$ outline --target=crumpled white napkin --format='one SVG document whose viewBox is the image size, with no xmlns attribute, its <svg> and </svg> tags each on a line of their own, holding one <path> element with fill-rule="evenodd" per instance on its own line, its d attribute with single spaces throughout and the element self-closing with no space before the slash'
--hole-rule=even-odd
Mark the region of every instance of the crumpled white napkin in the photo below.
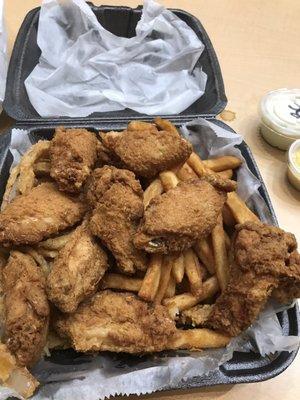
<svg viewBox="0 0 300 400">
<path fill-rule="evenodd" d="M 151 114 L 178 114 L 196 101 L 204 93 L 207 76 L 199 66 L 195 67 L 204 47 L 193 30 L 173 13 L 151 0 L 145 0 L 142 16 L 136 27 L 136 36 L 129 38 L 119 37 L 104 29 L 88 5 L 82 0 L 44 0 L 40 12 L 37 41 L 42 53 L 39 62 L 25 82 L 29 98 L 36 111 L 43 117 L 67 116 L 72 117 L 84 117 L 96 112 L 114 111 L 129 108 L 141 113 Z"/>
<path fill-rule="evenodd" d="M 3 11 L 4 5 L 3 0 L 0 0 L 0 114 L 2 110 L 2 103 L 4 99 L 6 82 L 7 67 L 6 50 L 7 52 L 6 39 L 6 34 L 4 24 L 4 20 Z"/>
</svg>

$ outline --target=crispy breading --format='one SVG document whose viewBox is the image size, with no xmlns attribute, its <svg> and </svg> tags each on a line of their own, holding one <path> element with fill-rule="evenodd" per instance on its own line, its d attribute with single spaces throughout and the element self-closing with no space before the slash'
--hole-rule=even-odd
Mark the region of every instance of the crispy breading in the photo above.
<svg viewBox="0 0 300 400">
<path fill-rule="evenodd" d="M 5 297 L 4 303 L 5 307 L 5 330 L 4 335 L 6 343 L 9 349 L 16 357 L 20 365 L 25 366 L 31 366 L 40 358 L 46 342 L 49 320 L 49 306 L 45 291 L 45 279 L 41 269 L 37 265 L 32 257 L 17 251 L 12 251 L 7 264 L 3 270 L 3 282 Z"/>
<path fill-rule="evenodd" d="M 171 252 L 181 252 L 185 249 L 192 246 L 197 240 L 208 235 L 216 225 L 218 217 L 226 200 L 226 193 L 217 190 L 205 180 L 197 179 L 179 183 L 176 187 L 161 195 L 154 198 L 145 211 L 144 218 L 135 237 L 134 242 L 136 247 L 144 249 L 148 252 L 153 253 L 160 253 L 167 254 Z"/>
<path fill-rule="evenodd" d="M 104 167 L 95 169 L 92 174 L 89 180 L 86 193 L 87 199 L 91 206 L 93 207 L 97 206 L 98 201 L 100 201 L 105 192 L 109 190 L 111 186 L 117 183 L 123 184 L 129 186 L 139 197 L 143 197 L 143 192 L 139 181 L 135 179 L 135 175 L 130 171 L 123 169 L 119 169 L 113 166 L 104 166 Z"/>
<path fill-rule="evenodd" d="M 6 246 L 12 245 L 31 244 L 36 243 L 67 228 L 72 226 L 82 219 L 86 210 L 85 205 L 76 198 L 67 195 L 57 190 L 55 184 L 49 183 L 43 183 L 28 192 L 27 194 L 18 196 L 10 203 L 0 215 L 0 244 Z"/>
<path fill-rule="evenodd" d="M 226 333 L 232 336 L 236 336 L 252 324 L 266 303 L 274 288 L 281 287 L 288 279 L 300 283 L 300 265 L 294 264 L 295 256 L 291 257 L 296 248 L 295 236 L 276 227 L 270 226 L 257 222 L 247 222 L 236 227 L 237 232 L 233 242 L 233 247 L 231 257 L 231 266 L 229 283 L 225 290 L 217 300 L 208 319 L 207 325 L 212 328 Z"/>
<path fill-rule="evenodd" d="M 50 165 L 51 163 L 50 173 L 51 177 L 55 179 L 60 190 L 72 193 L 79 192 L 82 186 L 91 172 L 97 158 L 97 150 L 99 142 L 95 134 L 85 129 L 67 129 L 63 127 L 55 128 L 55 135 L 51 142 L 50 151 Z"/>
<path fill-rule="evenodd" d="M 101 134 L 103 145 L 111 151 L 115 153 L 118 158 L 124 163 L 125 167 L 134 172 L 136 175 L 146 177 L 153 177 L 161 171 L 173 168 L 177 165 L 186 161 L 192 151 L 192 146 L 176 132 L 163 130 L 159 131 L 153 126 L 151 129 L 137 130 L 126 130 L 122 132 L 110 132 Z"/>
<path fill-rule="evenodd" d="M 294 273 L 282 279 L 281 285 L 273 291 L 272 296 L 274 298 L 279 302 L 283 304 L 287 304 L 291 303 L 295 299 L 300 297 L 300 282 L 297 276 L 297 272 L 300 271 L 300 255 L 297 251 L 293 251 L 290 256 L 288 262 L 289 269 L 294 271 Z"/>
<path fill-rule="evenodd" d="M 47 278 L 47 293 L 48 297 L 61 311 L 71 313 L 75 311 L 80 303 L 86 298 L 96 292 L 98 284 L 108 267 L 107 256 L 103 249 L 98 245 L 84 222 L 71 234 L 67 243 L 60 251 L 54 262 L 50 272 Z"/>
<path fill-rule="evenodd" d="M 166 308 L 160 305 L 149 304 L 141 300 L 133 294 L 125 293 L 117 293 L 109 290 L 96 293 L 92 299 L 81 304 L 76 312 L 70 315 L 61 315 L 55 323 L 56 328 L 59 334 L 70 339 L 75 350 L 84 352 L 89 351 L 106 351 L 136 353 L 143 353 L 147 352 L 160 351 L 168 347 L 167 344 L 176 331 L 175 325 L 169 316 Z"/>
<path fill-rule="evenodd" d="M 92 203 L 96 204 L 90 223 L 91 232 L 95 235 L 99 237 L 104 244 L 112 253 L 116 259 L 119 269 L 126 273 L 133 273 L 138 269 L 146 270 L 147 264 L 147 256 L 143 251 L 136 249 L 133 243 L 133 237 L 136 232 L 144 210 L 142 197 L 143 193 L 139 183 L 129 171 L 123 170 L 119 170 L 113 167 L 104 167 L 93 174 L 93 183 L 88 191 L 87 196 Z"/>
</svg>

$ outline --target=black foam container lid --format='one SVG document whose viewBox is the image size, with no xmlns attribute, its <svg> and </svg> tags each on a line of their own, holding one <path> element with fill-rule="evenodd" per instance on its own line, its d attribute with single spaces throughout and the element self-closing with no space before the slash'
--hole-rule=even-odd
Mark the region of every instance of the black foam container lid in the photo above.
<svg viewBox="0 0 300 400">
<path fill-rule="evenodd" d="M 46 121 L 35 110 L 29 101 L 24 82 L 38 62 L 41 53 L 37 43 L 37 33 L 40 8 L 35 8 L 27 14 L 17 36 L 10 62 L 7 78 L 6 92 L 3 107 L 8 115 L 18 121 L 37 122 Z M 200 22 L 190 14 L 181 10 L 171 10 L 192 28 L 206 47 L 196 65 L 201 65 L 208 78 L 204 95 L 180 114 L 167 116 L 169 119 L 176 120 L 184 118 L 190 120 L 200 116 L 214 116 L 221 112 L 226 105 L 227 101 L 224 90 L 223 80 L 215 51 L 207 34 Z M 141 16 L 142 10 L 141 6 L 134 9 L 127 7 L 102 6 L 98 7 L 90 5 L 100 23 L 108 30 L 118 36 L 131 37 L 135 35 L 135 27 Z M 99 120 L 106 121 L 118 120 L 143 119 L 145 115 L 129 109 L 119 111 L 105 112 L 98 112 L 84 118 L 72 118 L 73 121 Z M 56 120 L 61 123 L 69 117 L 62 117 L 58 118 L 51 118 L 51 122 Z"/>
<path fill-rule="evenodd" d="M 24 85 L 24 81 L 37 63 L 40 55 L 40 51 L 36 42 L 39 13 L 40 8 L 36 8 L 28 13 L 18 33 L 9 67 L 8 74 L 4 108 L 8 115 L 17 120 L 16 127 L 29 130 L 32 144 L 41 139 L 51 139 L 56 126 L 63 124 L 68 127 L 84 127 L 92 131 L 117 129 L 124 129 L 128 121 L 134 119 L 151 120 L 154 116 L 146 116 L 128 109 L 116 112 L 97 113 L 85 118 L 62 118 L 46 119 L 39 116 L 30 104 Z M 235 352 L 233 358 L 208 375 L 194 378 L 165 389 L 183 389 L 203 387 L 221 384 L 256 382 L 269 379 L 279 374 L 287 368 L 295 358 L 297 351 L 290 352 L 278 352 L 270 356 L 261 357 L 259 353 L 250 352 L 246 353 Z M 186 110 L 177 115 L 167 116 L 177 126 L 198 117 L 210 119 L 214 123 L 226 129 L 233 131 L 229 126 L 213 118 L 225 108 L 227 100 L 225 95 L 222 76 L 216 55 L 208 36 L 200 22 L 187 12 L 180 10 L 172 10 L 192 28 L 205 45 L 205 49 L 199 61 L 208 76 L 207 86 L 204 95 Z M 136 8 L 104 6 L 96 7 L 90 4 L 98 19 L 105 28 L 118 35 L 129 37 L 135 35 L 135 26 L 141 15 L 141 6 Z M 2 198 L 12 162 L 12 155 L 8 152 L 11 130 L 0 136 L 0 198 Z M 51 362 L 68 366 L 70 370 L 85 369 L 84 364 L 89 359 L 72 351 L 54 351 L 51 356 Z M 249 148 L 244 141 L 239 147 L 251 171 L 262 183 L 259 191 L 268 205 L 275 226 L 277 222 L 271 202 L 255 161 Z M 283 331 L 285 335 L 299 335 L 300 325 L 298 307 L 294 307 L 278 314 Z M 43 376 L 39 376 L 40 381 L 44 383 Z M 131 360 L 132 356 L 123 356 Z"/>
</svg>

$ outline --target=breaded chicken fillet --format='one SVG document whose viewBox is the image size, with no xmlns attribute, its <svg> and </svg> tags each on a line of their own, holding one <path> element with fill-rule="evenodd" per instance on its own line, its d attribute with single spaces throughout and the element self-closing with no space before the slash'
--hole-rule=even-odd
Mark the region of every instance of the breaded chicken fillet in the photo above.
<svg viewBox="0 0 300 400">
<path fill-rule="evenodd" d="M 16 357 L 20 365 L 25 366 L 31 366 L 40 359 L 44 347 L 46 343 L 46 338 L 48 330 L 49 318 L 49 306 L 45 291 L 45 279 L 41 269 L 37 265 L 32 257 L 17 251 L 12 251 L 7 264 L 3 270 L 3 282 L 5 297 L 4 301 L 5 309 L 5 328 L 4 337 L 8 348 Z"/>
<path fill-rule="evenodd" d="M 27 194 L 18 196 L 10 203 L 0 215 L 0 245 L 8 246 L 10 245 L 33 244 L 72 226 L 82 219 L 86 210 L 86 206 L 76 198 L 67 195 L 61 192 L 57 189 L 55 184 L 49 183 L 43 183 L 30 190 Z"/>
<path fill-rule="evenodd" d="M 147 266 L 147 256 L 143 251 L 136 249 L 133 243 L 133 238 L 136 232 L 144 211 L 143 202 L 143 193 L 139 182 L 135 179 L 134 174 L 128 171 L 105 166 L 107 167 L 95 170 L 92 177 L 91 184 L 87 192 L 87 196 L 89 200 L 94 206 L 93 216 L 90 221 L 90 228 L 92 233 L 100 238 L 103 243 L 113 254 L 121 271 L 131 274 L 138 270 L 145 270 Z"/>
<path fill-rule="evenodd" d="M 54 137 L 51 142 L 50 149 L 50 174 L 56 181 L 60 190 L 72 193 L 78 192 L 90 174 L 97 158 L 98 143 L 99 142 L 95 134 L 85 129 L 68 129 L 61 127 L 56 128 Z"/>
<path fill-rule="evenodd" d="M 47 293 L 49 300 L 57 306 L 61 311 L 71 313 L 75 311 L 80 303 L 87 297 L 96 292 L 98 284 L 107 269 L 108 265 L 106 253 L 94 239 L 85 223 L 82 223 L 71 235 L 66 245 L 60 251 L 54 262 L 50 272 L 47 278 Z"/>
</svg>

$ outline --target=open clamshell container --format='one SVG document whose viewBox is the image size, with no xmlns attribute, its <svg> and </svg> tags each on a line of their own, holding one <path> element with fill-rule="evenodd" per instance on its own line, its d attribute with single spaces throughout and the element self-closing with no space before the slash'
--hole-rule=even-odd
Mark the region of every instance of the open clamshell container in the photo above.
<svg viewBox="0 0 300 400">
<path fill-rule="evenodd" d="M 15 128 L 27 129 L 30 133 L 33 143 L 44 138 L 50 139 L 53 135 L 55 127 L 62 125 L 69 127 L 84 127 L 92 131 L 104 131 L 124 129 L 129 121 L 133 119 L 151 121 L 155 116 L 144 115 L 128 109 L 115 112 L 96 113 L 84 118 L 41 118 L 30 104 L 25 87 L 24 82 L 39 60 L 40 50 L 37 44 L 37 33 L 40 8 L 35 8 L 27 14 L 18 34 L 14 47 L 9 67 L 4 108 L 7 114 L 16 120 Z M 208 375 L 191 378 L 167 389 L 184 389 L 210 386 L 220 384 L 228 384 L 263 381 L 279 374 L 289 366 L 295 357 L 297 352 L 293 352 L 279 352 L 270 356 L 263 357 L 257 353 L 252 352 L 246 353 L 235 352 L 233 358 Z M 200 22 L 187 12 L 180 10 L 172 10 L 176 15 L 190 26 L 205 45 L 205 49 L 198 62 L 203 68 L 208 77 L 205 94 L 181 114 L 164 116 L 179 126 L 198 117 L 204 118 L 229 130 L 229 127 L 215 118 L 226 106 L 227 100 L 225 95 L 222 77 L 218 61 L 215 52 L 208 36 Z M 130 37 L 135 36 L 135 27 L 141 16 L 142 6 L 136 8 L 104 6 L 96 7 L 90 3 L 91 8 L 102 25 L 108 30 L 119 36 Z M 10 130 L 0 137 L 0 195 L 3 196 L 12 160 L 8 150 L 10 139 Z M 243 142 L 239 147 L 251 171 L 262 183 L 260 191 L 270 211 L 275 226 L 277 222 L 267 191 L 249 147 Z M 298 335 L 300 325 L 297 306 L 278 314 L 279 319 L 285 335 Z M 50 360 L 54 363 L 69 366 L 71 371 L 74 365 L 83 362 L 85 358 L 70 350 L 52 352 Z"/>
</svg>

